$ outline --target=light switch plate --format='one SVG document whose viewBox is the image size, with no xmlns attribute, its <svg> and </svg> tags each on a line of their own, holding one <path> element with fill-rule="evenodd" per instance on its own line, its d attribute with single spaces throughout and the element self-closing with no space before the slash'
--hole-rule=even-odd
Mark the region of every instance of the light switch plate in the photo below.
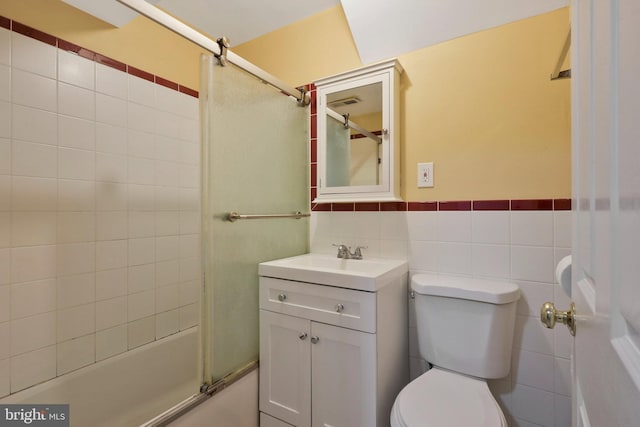
<svg viewBox="0 0 640 427">
<path fill-rule="evenodd" d="M 433 162 L 426 163 L 418 163 L 418 180 L 417 185 L 419 188 L 430 187 L 434 187 Z"/>
</svg>

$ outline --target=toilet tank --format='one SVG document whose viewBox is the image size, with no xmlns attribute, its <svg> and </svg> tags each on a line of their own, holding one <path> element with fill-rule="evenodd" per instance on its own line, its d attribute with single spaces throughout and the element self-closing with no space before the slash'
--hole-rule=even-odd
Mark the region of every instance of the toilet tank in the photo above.
<svg viewBox="0 0 640 427">
<path fill-rule="evenodd" d="M 516 284 L 503 281 L 429 274 L 417 274 L 412 277 L 411 287 L 415 295 L 415 308 L 419 351 L 421 356 L 433 365 L 456 372 L 487 379 L 504 377 L 509 373 L 515 324 L 517 302 L 521 292 Z"/>
</svg>

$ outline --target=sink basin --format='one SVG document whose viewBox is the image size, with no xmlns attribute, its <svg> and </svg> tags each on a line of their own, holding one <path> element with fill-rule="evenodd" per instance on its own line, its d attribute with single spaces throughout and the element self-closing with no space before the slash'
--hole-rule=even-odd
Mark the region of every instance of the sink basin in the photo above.
<svg viewBox="0 0 640 427">
<path fill-rule="evenodd" d="M 317 254 L 306 254 L 298 256 L 260 263 L 259 268 L 259 275 L 269 277 L 313 283 L 372 292 L 376 292 L 394 279 L 408 272 L 408 263 L 404 260 L 369 258 L 363 260 L 341 259 L 334 256 Z"/>
</svg>

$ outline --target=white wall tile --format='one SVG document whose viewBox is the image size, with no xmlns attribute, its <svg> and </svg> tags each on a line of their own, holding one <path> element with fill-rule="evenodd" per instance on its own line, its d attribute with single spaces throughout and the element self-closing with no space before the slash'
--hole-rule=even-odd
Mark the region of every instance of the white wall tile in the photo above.
<svg viewBox="0 0 640 427">
<path fill-rule="evenodd" d="M 200 258 L 180 259 L 180 281 L 186 281 L 197 280 L 200 276 Z"/>
<path fill-rule="evenodd" d="M 200 295 L 201 291 L 200 282 L 196 280 L 180 283 L 180 306 L 184 306 L 190 304 L 198 302 L 200 299 Z"/>
<path fill-rule="evenodd" d="M 58 83 L 58 112 L 68 116 L 90 120 L 96 120 L 96 107 L 95 92 L 90 90 L 63 83 Z"/>
<path fill-rule="evenodd" d="M 57 174 L 56 147 L 51 145 L 39 144 L 14 140 L 12 144 L 11 157 L 12 159 L 11 166 L 13 174 L 17 176 L 26 176 L 44 178 L 55 178 Z"/>
<path fill-rule="evenodd" d="M 56 345 L 43 348 L 11 358 L 11 392 L 14 393 L 41 382 L 54 378 L 56 374 Z"/>
<path fill-rule="evenodd" d="M 186 135 L 182 130 L 185 119 L 170 113 L 161 111 L 155 111 L 156 133 L 160 135 L 172 138 L 179 138 L 186 139 Z"/>
<path fill-rule="evenodd" d="M 179 315 L 180 311 L 176 308 L 175 310 L 167 311 L 160 313 L 156 316 L 156 340 L 170 335 L 179 332 L 180 328 L 180 319 Z"/>
<path fill-rule="evenodd" d="M 175 260 L 179 258 L 182 247 L 181 248 L 181 243 L 182 239 L 178 236 L 169 236 L 165 237 L 156 237 L 156 245 L 155 249 L 156 253 L 156 262 L 171 260 Z"/>
<path fill-rule="evenodd" d="M 12 160 L 11 151 L 11 140 L 6 138 L 0 138 L 0 175 L 7 175 L 11 173 L 11 158 Z"/>
<path fill-rule="evenodd" d="M 45 76 L 51 78 L 56 78 L 57 49 L 53 46 L 47 44 L 30 37 L 12 31 L 12 36 L 11 65 L 16 68 Z"/>
<path fill-rule="evenodd" d="M 199 185 L 195 185 L 188 186 L 182 185 L 181 178 L 181 167 L 180 163 L 155 160 L 155 177 L 154 184 L 161 186 L 178 186 L 190 188 L 197 188 Z M 357 222 L 357 227 L 354 231 L 354 235 L 364 237 L 376 232 L 375 237 L 378 238 L 377 229 L 374 224 L 375 222 L 374 218 L 377 219 L 377 212 L 376 215 L 364 215 L 361 222 Z"/>
<path fill-rule="evenodd" d="M 115 154 L 99 152 L 95 154 L 95 177 L 96 181 L 104 182 L 125 183 L 127 182 L 127 158 L 124 156 Z"/>
<path fill-rule="evenodd" d="M 58 309 L 63 309 L 81 305 L 88 304 L 95 301 L 95 272 L 70 276 L 59 277 L 57 283 L 57 305 Z"/>
<path fill-rule="evenodd" d="M 553 260 L 553 248 L 549 247 L 517 246 L 511 246 L 511 278 L 517 280 L 532 281 L 550 283 L 554 283 L 554 270 L 555 266 Z"/>
<path fill-rule="evenodd" d="M 96 360 L 99 361 L 127 351 L 127 325 L 124 324 L 110 329 L 99 331 L 96 334 Z"/>
<path fill-rule="evenodd" d="M 9 322 L 0 323 L 0 342 L 4 343 L 0 348 L 0 360 L 8 359 L 11 355 L 10 346 L 11 343 L 10 324 Z"/>
<path fill-rule="evenodd" d="M 200 188 L 201 175 L 200 168 L 196 167 L 192 165 L 179 165 L 179 183 L 180 187 L 191 188 Z"/>
<path fill-rule="evenodd" d="M 155 98 L 155 83 L 149 81 L 130 74 L 128 76 L 128 97 L 129 101 L 148 106 L 154 107 L 156 103 Z"/>
<path fill-rule="evenodd" d="M 128 269 L 127 280 L 127 292 L 131 294 L 150 290 L 154 288 L 156 279 L 155 271 L 155 264 L 147 264 L 145 265 L 130 266 Z"/>
<path fill-rule="evenodd" d="M 407 220 L 408 236 L 409 240 L 420 240 L 433 241 L 437 240 L 437 212 L 433 211 L 411 211 L 406 213 Z"/>
<path fill-rule="evenodd" d="M 470 244 L 458 243 L 451 243 L 439 242 L 437 245 L 437 266 L 439 272 L 446 273 L 466 275 L 472 275 L 472 252 Z"/>
<path fill-rule="evenodd" d="M 60 212 L 57 217 L 57 239 L 58 243 L 71 243 L 88 242 L 96 240 L 96 217 L 94 212 Z"/>
<path fill-rule="evenodd" d="M 57 311 L 57 341 L 58 343 L 89 334 L 95 333 L 95 304 L 91 303 Z"/>
<path fill-rule="evenodd" d="M 193 234 L 199 232 L 199 224 L 200 220 L 198 215 L 193 213 L 163 212 L 155 212 L 155 236 L 163 236 L 183 234 Z"/>
<path fill-rule="evenodd" d="M 11 316 L 13 320 L 35 315 L 54 311 L 56 308 L 56 279 L 47 279 L 45 280 L 15 284 L 11 286 Z"/>
<path fill-rule="evenodd" d="M 128 83 L 128 75 L 112 68 L 101 64 L 96 64 L 96 92 L 103 93 L 115 97 L 123 99 L 127 99 Z"/>
<path fill-rule="evenodd" d="M 0 249 L 0 285 L 5 285 L 11 282 L 11 277 L 10 273 L 11 265 L 11 249 L 7 248 L 8 249 Z M 6 306 L 6 311 L 4 311 L 4 308 L 0 302 L 0 321 L 3 321 L 2 317 L 4 313 L 9 313 L 8 306 Z M 5 301 L 4 302 L 8 304 L 9 299 L 7 294 Z M 4 287 L 0 286 L 0 294 L 2 293 L 1 289 Z M 0 301 L 4 301 L 1 299 L 0 297 Z"/>
<path fill-rule="evenodd" d="M 94 180 L 96 175 L 95 158 L 95 151 L 81 150 L 70 148 L 58 148 L 58 178 L 67 179 Z"/>
<path fill-rule="evenodd" d="M 174 161 L 178 160 L 184 163 L 182 156 L 182 149 L 183 145 L 180 140 L 172 138 L 165 137 L 160 135 L 154 135 L 155 145 L 155 157 L 157 160 Z"/>
<path fill-rule="evenodd" d="M 180 305 L 180 295 L 179 284 L 174 285 L 166 286 L 156 289 L 156 313 L 160 313 L 178 308 Z"/>
<path fill-rule="evenodd" d="M 564 396 L 555 394 L 554 417 L 555 427 L 568 427 L 572 426 L 572 407 L 571 398 Z"/>
<path fill-rule="evenodd" d="M 88 150 L 94 150 L 96 147 L 96 129 L 95 122 L 68 116 L 58 115 L 58 144 L 60 147 L 64 147 Z"/>
<path fill-rule="evenodd" d="M 151 316 L 128 323 L 127 337 L 128 343 L 128 348 L 132 349 L 153 341 L 155 338 L 155 317 Z"/>
<path fill-rule="evenodd" d="M 123 128 L 127 128 L 127 112 L 128 104 L 124 100 L 110 96 L 101 94 L 96 94 L 96 114 L 95 118 L 97 122 Z"/>
<path fill-rule="evenodd" d="M 57 344 L 57 375 L 61 375 L 91 364 L 95 362 L 95 335 L 91 334 Z"/>
<path fill-rule="evenodd" d="M 189 189 L 183 188 L 178 191 L 180 200 L 179 209 L 183 211 L 198 211 L 200 208 L 200 193 L 199 189 Z M 175 199 L 173 194 L 169 200 L 174 201 Z M 173 209 L 176 206 L 172 204 L 169 207 Z"/>
<path fill-rule="evenodd" d="M 96 185 L 96 211 L 126 211 L 128 207 L 128 190 L 126 184 L 103 182 L 98 182 Z"/>
<path fill-rule="evenodd" d="M 88 242 L 86 243 L 80 243 L 58 244 L 58 275 L 63 276 L 73 275 L 92 272 L 96 269 L 96 242 Z"/>
<path fill-rule="evenodd" d="M 472 244 L 472 275 L 479 276 L 506 279 L 510 277 L 510 251 L 508 245 Z"/>
<path fill-rule="evenodd" d="M 153 290 L 128 295 L 128 318 L 129 322 L 154 315 L 155 310 L 155 291 Z"/>
<path fill-rule="evenodd" d="M 7 212 L 0 212 L 0 248 L 7 248 L 11 246 L 11 213 Z"/>
<path fill-rule="evenodd" d="M 152 185 L 156 183 L 155 161 L 150 159 L 128 157 L 128 165 L 127 178 L 129 183 L 144 185 Z M 175 182 L 177 183 L 178 178 L 176 175 Z"/>
<path fill-rule="evenodd" d="M 472 241 L 475 243 L 500 244 L 510 244 L 510 211 L 474 211 L 472 214 Z"/>
<path fill-rule="evenodd" d="M 549 392 L 518 384 L 516 384 L 512 393 L 512 400 L 513 416 L 546 427 L 553 427 L 554 423 L 554 412 L 550 409 L 554 407 L 554 394 Z"/>
<path fill-rule="evenodd" d="M 530 282 L 518 281 L 517 283 L 521 291 L 520 298 L 518 301 L 518 314 L 526 316 L 538 316 L 540 312 L 540 308 L 545 302 L 554 300 L 553 295 L 553 284 Z"/>
<path fill-rule="evenodd" d="M 12 106 L 9 102 L 0 101 L 0 137 L 6 138 L 10 138 L 12 134 L 12 130 L 11 125 L 12 121 L 11 116 L 12 118 Z"/>
<path fill-rule="evenodd" d="M 128 287 L 127 276 L 128 272 L 127 268 L 122 268 L 118 269 L 115 269 L 96 272 L 96 299 L 97 301 L 124 295 L 127 295 L 127 285 Z"/>
<path fill-rule="evenodd" d="M 52 245 L 56 244 L 57 236 L 57 220 L 55 212 L 13 212 L 12 215 L 11 227 L 12 247 L 46 245 Z"/>
<path fill-rule="evenodd" d="M 436 242 L 418 241 L 412 241 L 409 242 L 409 263 L 412 269 L 416 269 L 426 271 L 437 271 L 438 265 L 438 245 Z"/>
<path fill-rule="evenodd" d="M 11 389 L 10 388 L 11 373 L 10 366 L 10 359 L 6 359 L 4 360 L 0 360 L 0 398 L 5 396 L 9 394 Z"/>
<path fill-rule="evenodd" d="M 130 211 L 149 211 L 160 210 L 155 208 L 155 199 L 156 199 L 154 186 L 148 185 L 129 184 L 127 188 L 128 192 L 128 205 Z M 170 207 L 174 207 L 171 204 Z"/>
<path fill-rule="evenodd" d="M 572 245 L 572 211 L 554 211 L 554 224 L 553 228 L 554 232 L 554 247 L 563 247 L 570 248 Z"/>
<path fill-rule="evenodd" d="M 129 232 L 128 234 L 129 238 L 136 238 L 151 237 L 155 236 L 155 219 L 156 215 L 152 210 L 147 212 L 130 212 L 128 221 L 129 223 Z"/>
<path fill-rule="evenodd" d="M 11 102 L 11 68 L 8 66 L 0 65 L 0 100 L 7 101 Z"/>
<path fill-rule="evenodd" d="M 147 264 L 155 262 L 155 238 L 141 238 L 139 239 L 129 239 L 128 248 L 128 258 L 129 266 Z"/>
<path fill-rule="evenodd" d="M 180 236 L 180 258 L 187 258 L 198 257 L 201 249 L 200 242 L 200 236 L 195 234 L 190 235 L 186 235 Z M 361 250 L 366 253 L 366 248 Z"/>
<path fill-rule="evenodd" d="M 27 282 L 43 279 L 53 278 L 56 276 L 57 262 L 57 247 L 54 245 L 36 246 L 17 248 L 11 249 L 11 279 L 12 283 Z"/>
<path fill-rule="evenodd" d="M 69 84 L 92 90 L 95 90 L 95 62 L 93 61 L 67 51 L 58 50 L 58 80 Z"/>
<path fill-rule="evenodd" d="M 149 107 L 129 102 L 127 105 L 127 126 L 131 129 L 149 133 L 154 133 L 157 131 L 155 117 L 156 111 Z"/>
<path fill-rule="evenodd" d="M 96 202 L 96 187 L 94 181 L 72 180 L 66 180 L 58 179 L 58 211 L 94 211 Z"/>
<path fill-rule="evenodd" d="M 407 240 L 409 236 L 407 223 L 406 212 L 380 212 L 379 215 L 380 231 L 379 238 L 385 240 Z M 354 224 L 358 224 L 362 216 L 360 213 L 356 213 L 351 219 Z M 374 234 L 371 238 L 377 238 Z"/>
<path fill-rule="evenodd" d="M 14 69 L 12 73 L 12 99 L 14 103 L 21 105 L 53 112 L 57 112 L 57 86 L 55 80 L 35 74 Z"/>
<path fill-rule="evenodd" d="M 0 28 L 0 63 L 8 65 L 11 65 L 11 37 L 12 33 L 9 29 Z"/>
<path fill-rule="evenodd" d="M 96 240 L 117 240 L 126 239 L 128 236 L 128 230 L 129 224 L 126 211 L 115 211 L 111 212 L 96 212 Z"/>
<path fill-rule="evenodd" d="M 127 132 L 126 128 L 100 123 L 96 123 L 96 151 L 114 154 L 127 155 Z"/>
<path fill-rule="evenodd" d="M 114 240 L 110 241 L 100 241 L 96 242 L 96 250 L 95 254 L 96 260 L 96 271 L 115 269 L 125 267 L 127 266 L 128 243 L 127 240 Z"/>
<path fill-rule="evenodd" d="M 11 120 L 12 126 L 12 139 L 53 145 L 58 145 L 57 135 L 58 129 L 57 114 L 43 110 L 14 104 L 12 108 Z M 34 127 L 34 123 L 39 124 Z"/>
<path fill-rule="evenodd" d="M 133 130 L 129 130 L 127 134 L 127 153 L 129 156 L 153 159 L 156 157 L 156 150 L 155 148 L 156 144 L 154 135 L 150 133 Z M 172 159 L 165 159 L 168 161 L 176 161 L 175 157 Z"/>
<path fill-rule="evenodd" d="M 169 285 L 174 285 L 180 282 L 180 264 L 179 260 L 173 260 L 171 261 L 167 261 L 156 263 L 155 266 L 156 287 L 161 287 Z"/>
<path fill-rule="evenodd" d="M 554 357 L 550 355 L 533 352 L 520 349 L 521 350 L 514 350 L 511 374 L 514 382 L 524 385 L 544 390 L 550 392 L 554 392 L 555 388 L 555 369 L 554 371 L 555 362 Z"/>
<path fill-rule="evenodd" d="M 0 323 L 8 322 L 11 318 L 10 319 L 11 309 L 11 286 L 7 285 L 0 285 Z M 6 275 L 9 275 L 9 271 L 7 268 Z"/>
<path fill-rule="evenodd" d="M 553 246 L 553 211 L 511 211 L 511 243 L 515 245 L 542 246 Z"/>
<path fill-rule="evenodd" d="M 437 223 L 436 230 L 437 240 L 443 242 L 470 242 L 472 234 L 471 211 L 439 211 L 437 214 Z"/>
<path fill-rule="evenodd" d="M 13 356 L 25 353 L 55 344 L 56 340 L 56 312 L 50 312 L 11 321 L 11 352 Z"/>
<path fill-rule="evenodd" d="M 200 144 L 181 141 L 180 147 L 179 158 L 180 162 L 187 164 L 194 165 L 199 165 L 200 153 Z"/>
<path fill-rule="evenodd" d="M 96 302 L 96 330 L 98 331 L 111 328 L 123 324 L 127 323 L 127 297 L 124 296 L 114 298 Z"/>
<path fill-rule="evenodd" d="M 572 383 L 571 372 L 571 363 L 569 359 L 555 357 L 554 381 L 555 379 L 554 389 L 555 393 L 566 396 L 571 396 Z"/>
<path fill-rule="evenodd" d="M 539 317 L 531 317 L 518 315 L 516 319 L 516 325 L 514 337 L 514 348 L 519 348 L 530 351 L 550 355 L 554 355 L 554 341 L 553 330 L 544 328 L 541 324 Z"/>
<path fill-rule="evenodd" d="M 180 331 L 185 330 L 199 324 L 199 304 L 194 303 L 180 308 Z"/>
</svg>

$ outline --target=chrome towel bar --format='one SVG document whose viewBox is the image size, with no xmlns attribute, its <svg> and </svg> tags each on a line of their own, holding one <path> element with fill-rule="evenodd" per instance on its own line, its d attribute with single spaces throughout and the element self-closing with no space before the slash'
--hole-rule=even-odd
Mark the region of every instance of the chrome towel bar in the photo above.
<svg viewBox="0 0 640 427">
<path fill-rule="evenodd" d="M 242 215 L 236 212 L 230 212 L 227 216 L 227 221 L 234 222 L 241 219 L 260 219 L 283 218 L 288 218 L 299 219 L 305 217 L 309 217 L 311 213 L 302 213 L 298 210 L 296 213 L 288 214 L 260 214 L 246 215 Z"/>
</svg>

